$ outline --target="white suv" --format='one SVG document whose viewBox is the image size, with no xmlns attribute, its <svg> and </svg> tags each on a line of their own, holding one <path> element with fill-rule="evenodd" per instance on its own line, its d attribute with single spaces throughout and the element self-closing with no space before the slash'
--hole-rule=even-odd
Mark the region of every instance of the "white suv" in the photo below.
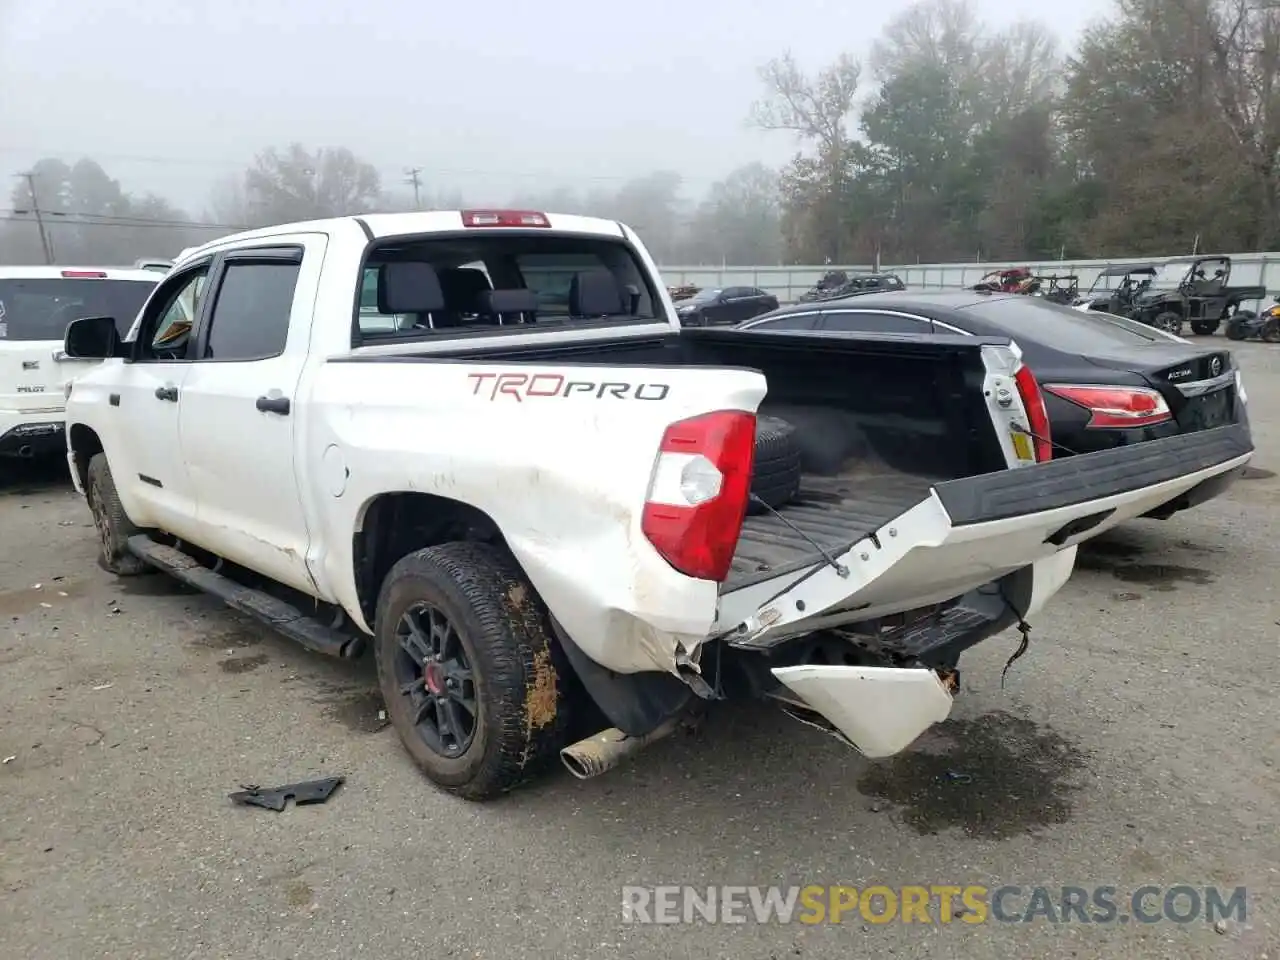
<svg viewBox="0 0 1280 960">
<path fill-rule="evenodd" d="M 154 270 L 25 266 L 0 268 L 0 457 L 31 457 L 41 455 L 61 455 L 65 452 L 64 418 L 66 384 L 93 365 L 92 361 L 67 359 L 62 352 L 65 329 L 70 322 L 86 316 L 109 316 L 117 319 L 123 337 L 162 275 Z"/>
</svg>

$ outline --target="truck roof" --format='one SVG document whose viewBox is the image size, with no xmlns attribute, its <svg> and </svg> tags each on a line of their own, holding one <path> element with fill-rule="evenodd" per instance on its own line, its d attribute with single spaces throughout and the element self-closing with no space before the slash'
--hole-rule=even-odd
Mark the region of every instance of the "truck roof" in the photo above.
<svg viewBox="0 0 1280 960">
<path fill-rule="evenodd" d="M 158 282 L 157 271 L 144 269 L 92 266 L 76 266 L 58 265 L 56 266 L 0 266 L 0 279 L 99 279 Z"/>
<path fill-rule="evenodd" d="M 488 225 L 482 222 L 467 223 L 467 220 L 492 216 L 541 218 L 542 223 L 529 222 L 528 228 L 623 239 L 625 235 L 623 226 L 617 221 L 601 218 L 533 211 L 502 210 L 495 208 L 434 211 L 403 213 L 377 213 L 280 224 L 224 236 L 205 244 L 182 251 L 175 263 L 181 263 L 191 258 L 226 245 L 246 240 L 264 239 L 287 234 L 326 232 L 332 229 L 357 224 L 375 239 L 388 239 L 400 236 L 416 236 L 437 233 L 452 233 L 470 229 L 486 229 Z M 492 225 L 497 229 L 509 229 L 514 225 L 509 223 L 502 226 Z"/>
</svg>

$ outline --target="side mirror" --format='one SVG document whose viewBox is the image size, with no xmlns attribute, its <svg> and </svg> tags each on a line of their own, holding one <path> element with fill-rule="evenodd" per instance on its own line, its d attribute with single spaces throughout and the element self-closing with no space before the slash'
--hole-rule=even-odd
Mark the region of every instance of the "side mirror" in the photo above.
<svg viewBox="0 0 1280 960">
<path fill-rule="evenodd" d="M 88 317 L 72 321 L 67 327 L 64 339 L 64 354 L 70 359 L 101 360 L 121 355 L 121 340 L 113 317 Z"/>
</svg>

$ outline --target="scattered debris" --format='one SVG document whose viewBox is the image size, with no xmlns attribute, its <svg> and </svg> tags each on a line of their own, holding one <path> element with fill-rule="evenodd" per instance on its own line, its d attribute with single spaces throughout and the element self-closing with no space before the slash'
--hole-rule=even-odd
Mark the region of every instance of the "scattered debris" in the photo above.
<svg viewBox="0 0 1280 960">
<path fill-rule="evenodd" d="M 113 683 L 110 682 L 102 684 L 93 686 L 91 689 L 94 691 L 99 691 L 111 688 L 113 685 Z"/>
<path fill-rule="evenodd" d="M 972 775 L 952 771 L 947 772 L 947 779 L 951 781 L 962 783 L 972 783 L 973 779 Z"/>
<path fill-rule="evenodd" d="M 48 609 L 52 609 L 52 604 L 45 602 L 41 602 L 40 607 Z"/>
<path fill-rule="evenodd" d="M 241 784 L 242 790 L 228 795 L 233 803 L 260 807 L 280 812 L 286 808 L 289 798 L 293 799 L 295 806 L 308 804 L 323 803 L 346 781 L 344 776 L 335 777 L 296 783 L 274 788 L 265 789 L 253 784 Z"/>
<path fill-rule="evenodd" d="M 1216 933 L 1222 935 L 1226 934 L 1228 929 L 1226 921 L 1221 918 L 1214 923 L 1214 929 Z"/>
<path fill-rule="evenodd" d="M 42 588 L 43 584 L 41 583 L 37 583 L 32 586 L 33 591 L 34 590 L 38 590 Z"/>
<path fill-rule="evenodd" d="M 9 764 L 17 759 L 16 755 L 12 755 L 4 758 L 1 762 L 5 765 Z"/>
</svg>

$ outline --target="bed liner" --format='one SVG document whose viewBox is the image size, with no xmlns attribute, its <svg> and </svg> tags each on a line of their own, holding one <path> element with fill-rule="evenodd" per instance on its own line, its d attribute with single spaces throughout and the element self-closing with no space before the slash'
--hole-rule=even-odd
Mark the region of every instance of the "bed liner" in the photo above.
<svg viewBox="0 0 1280 960">
<path fill-rule="evenodd" d="M 815 542 L 833 556 L 841 553 L 926 498 L 937 479 L 893 471 L 868 475 L 832 477 L 804 476 L 798 497 L 774 511 L 746 517 L 729 575 L 721 590 L 728 593 L 806 567 L 822 559 L 822 551 L 813 546 Z"/>
</svg>

